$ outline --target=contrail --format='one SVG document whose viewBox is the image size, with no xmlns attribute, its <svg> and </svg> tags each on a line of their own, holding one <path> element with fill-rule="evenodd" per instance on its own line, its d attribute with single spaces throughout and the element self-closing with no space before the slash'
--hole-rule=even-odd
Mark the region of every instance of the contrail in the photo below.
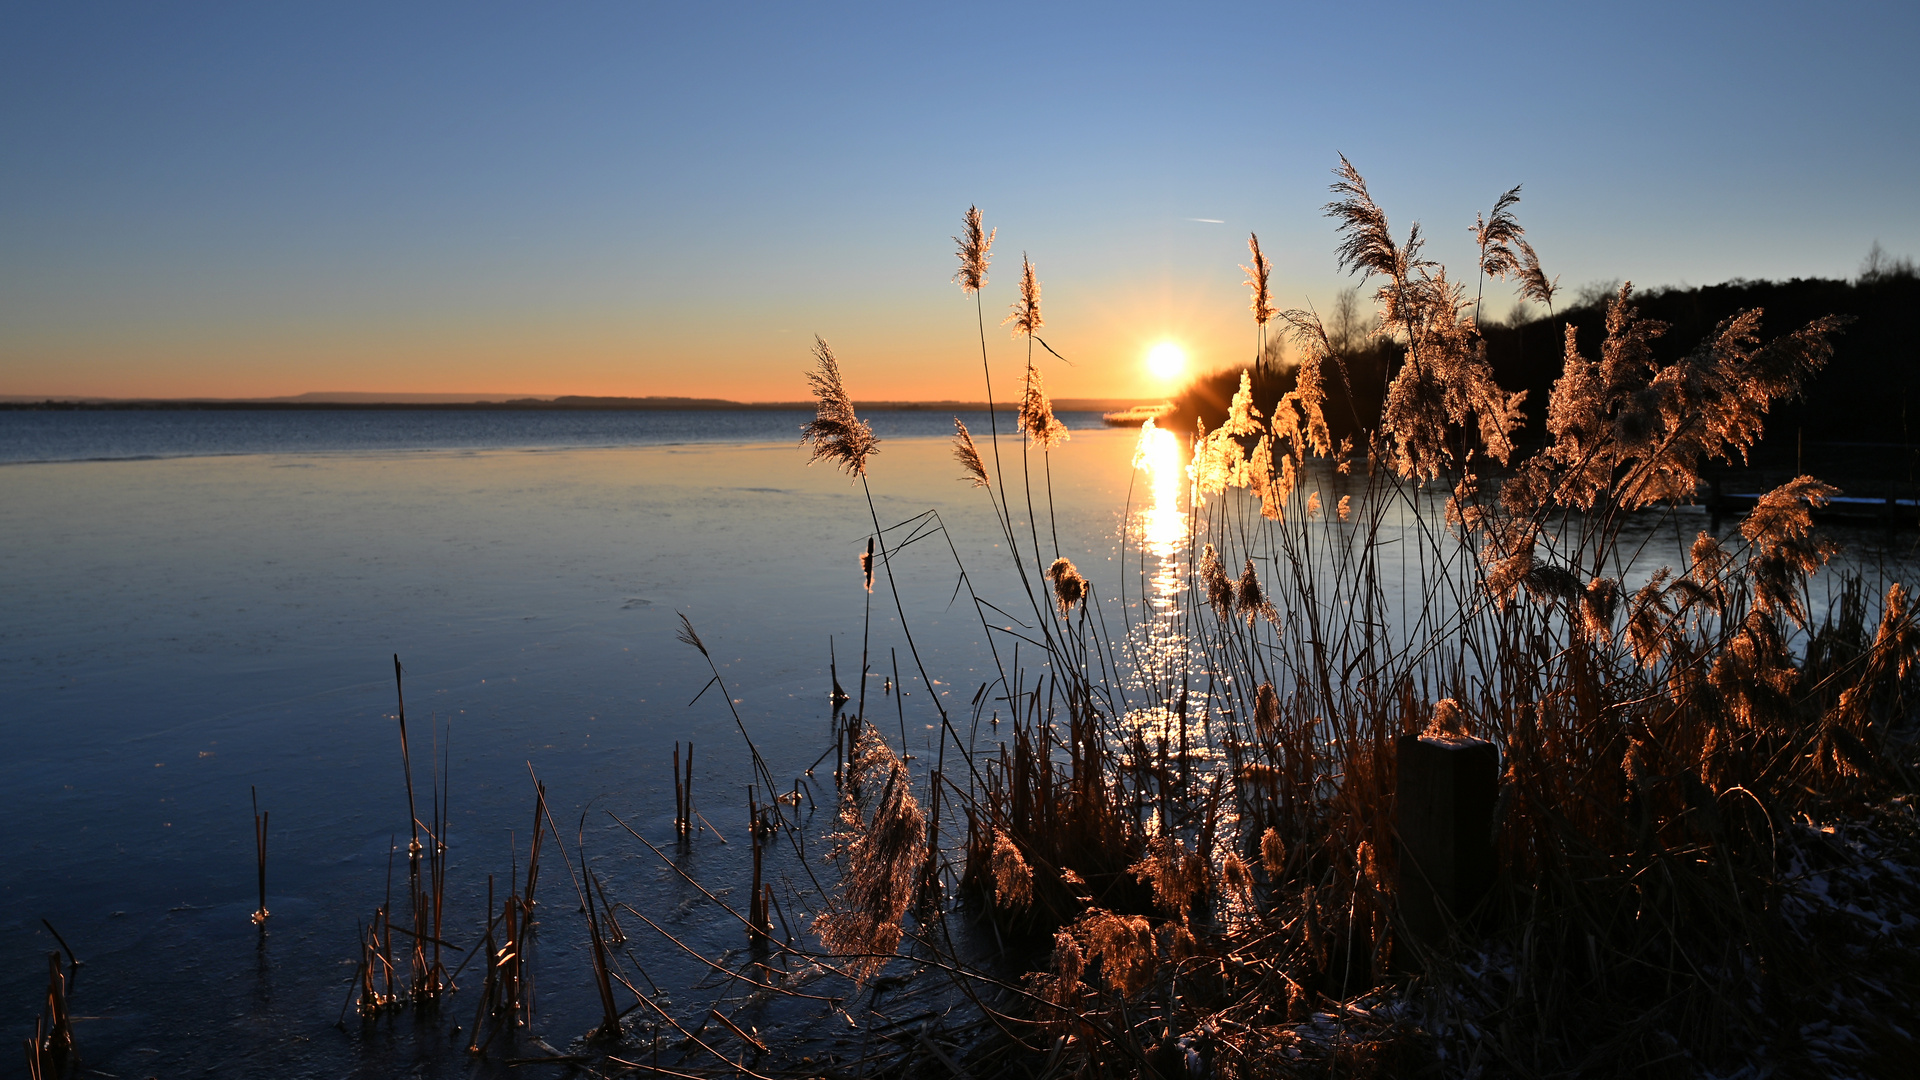
<svg viewBox="0 0 1920 1080">
<path fill-rule="evenodd" d="M 1224 224 L 1226 222 L 1222 219 L 1190 218 L 1186 218 L 1185 220 L 1202 223 Z"/>
</svg>

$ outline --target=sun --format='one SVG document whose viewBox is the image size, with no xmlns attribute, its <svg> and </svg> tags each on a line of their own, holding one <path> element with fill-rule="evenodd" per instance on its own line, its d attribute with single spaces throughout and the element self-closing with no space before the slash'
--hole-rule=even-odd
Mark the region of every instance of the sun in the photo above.
<svg viewBox="0 0 1920 1080">
<path fill-rule="evenodd" d="M 1177 378 L 1184 372 L 1187 360 L 1184 350 L 1178 345 L 1172 342 L 1162 342 L 1153 346 L 1147 354 L 1146 363 L 1149 370 L 1155 377 L 1165 381 L 1170 381 Z"/>
</svg>

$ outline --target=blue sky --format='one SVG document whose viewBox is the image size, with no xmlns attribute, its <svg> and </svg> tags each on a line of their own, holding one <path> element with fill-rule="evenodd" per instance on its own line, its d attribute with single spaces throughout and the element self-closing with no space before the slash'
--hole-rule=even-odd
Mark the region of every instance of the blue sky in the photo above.
<svg viewBox="0 0 1920 1080">
<path fill-rule="evenodd" d="M 1339 287 L 1326 186 L 1342 152 L 1362 170 L 1399 232 L 1417 219 L 1458 276 L 1471 263 L 1467 227 L 1503 188 L 1525 184 L 1519 215 L 1549 271 L 1568 285 L 1625 277 L 1644 285 L 1853 273 L 1875 239 L 1896 254 L 1920 253 L 1920 83 L 1915 5 L 1537 5 L 896 6 L 92 4 L 0 8 L 0 394 L 252 396 L 326 390 L 699 394 L 758 400 L 797 398 L 813 332 L 833 342 L 857 397 L 979 397 L 974 311 L 949 278 L 961 212 L 976 202 L 1001 233 L 986 306 L 996 365 L 1024 357 L 1000 329 L 1024 248 L 1045 282 L 1046 338 L 1076 364 L 1047 370 L 1056 395 L 1153 395 L 1139 359 L 1155 341 L 1178 340 L 1206 367 L 1245 360 L 1255 341 L 1240 270 L 1248 230 L 1262 234 L 1282 306 L 1329 303 Z M 1504 314 L 1512 294 L 1496 286 L 1489 307 Z"/>
</svg>

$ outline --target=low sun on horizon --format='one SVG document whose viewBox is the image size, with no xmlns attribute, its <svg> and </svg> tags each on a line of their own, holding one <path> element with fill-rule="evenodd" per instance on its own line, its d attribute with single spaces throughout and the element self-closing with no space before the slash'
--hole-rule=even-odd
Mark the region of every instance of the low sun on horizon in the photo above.
<svg viewBox="0 0 1920 1080">
<path fill-rule="evenodd" d="M 1154 345 L 1148 352 L 1146 358 L 1146 365 L 1151 374 L 1157 379 L 1168 382 L 1178 379 L 1186 371 L 1187 359 L 1185 351 L 1179 344 L 1169 341 L 1163 341 Z"/>
</svg>

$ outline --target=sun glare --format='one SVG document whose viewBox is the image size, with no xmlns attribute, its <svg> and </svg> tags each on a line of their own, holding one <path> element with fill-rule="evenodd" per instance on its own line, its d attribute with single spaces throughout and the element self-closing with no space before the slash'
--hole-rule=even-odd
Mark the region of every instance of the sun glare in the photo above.
<svg viewBox="0 0 1920 1080">
<path fill-rule="evenodd" d="M 1186 364 L 1186 355 L 1180 346 L 1172 342 L 1162 342 L 1153 346 L 1147 354 L 1146 363 L 1151 373 L 1159 379 L 1170 381 L 1180 376 L 1184 371 Z"/>
</svg>

